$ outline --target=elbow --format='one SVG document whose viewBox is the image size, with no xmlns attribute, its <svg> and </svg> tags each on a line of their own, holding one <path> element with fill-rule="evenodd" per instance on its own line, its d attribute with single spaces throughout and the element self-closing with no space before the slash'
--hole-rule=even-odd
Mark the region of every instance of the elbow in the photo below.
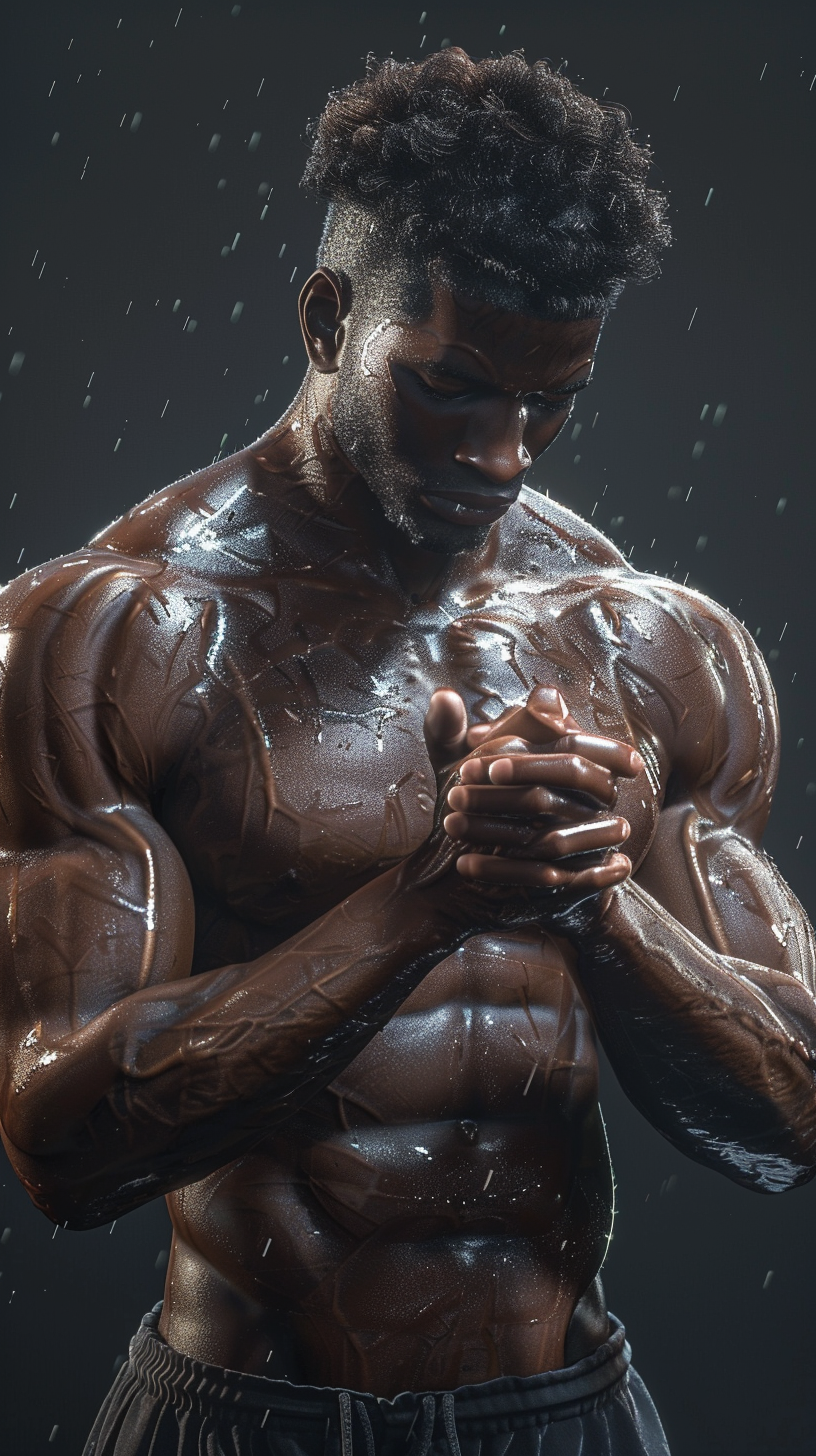
<svg viewBox="0 0 816 1456">
<path fill-rule="evenodd" d="M 62 1160 L 44 1150 L 45 1140 L 42 1127 L 32 1128 L 24 1108 L 6 1109 L 0 1129 L 0 1135 L 12 1169 L 35 1207 L 53 1224 L 69 1229 L 94 1227 L 94 1223 L 88 1221 L 88 1212 L 74 1194 L 70 1177 L 66 1177 Z"/>
<path fill-rule="evenodd" d="M 80 1232 L 89 1231 L 108 1223 L 109 1219 L 100 1217 L 89 1208 L 81 1207 L 71 1200 L 49 1197 L 43 1201 L 33 1198 L 36 1207 L 54 1224 L 70 1232 Z"/>
<path fill-rule="evenodd" d="M 719 1173 L 748 1190 L 763 1194 L 779 1194 L 804 1185 L 816 1177 L 816 1144 L 803 1128 L 781 1127 L 778 1120 L 771 1129 L 766 1125 L 752 1136 L 748 1136 L 743 1126 L 741 1135 L 726 1135 L 722 1121 L 717 1129 L 684 1123 L 665 1134 L 676 1147 L 697 1162 Z"/>
<path fill-rule="evenodd" d="M 777 1195 L 802 1186 L 811 1181 L 816 1173 L 816 1166 L 803 1167 L 789 1163 L 784 1168 L 776 1167 L 769 1169 L 766 1164 L 759 1168 L 754 1168 L 749 1172 L 742 1174 L 726 1170 L 727 1176 L 750 1191 L 768 1195 Z"/>
<path fill-rule="evenodd" d="M 813 1151 L 797 1150 L 786 1155 L 778 1150 L 771 1151 L 717 1140 L 714 1147 L 709 1139 L 709 1156 L 705 1161 L 722 1172 L 731 1180 L 752 1191 L 763 1194 L 780 1194 L 805 1184 L 816 1175 Z"/>
<path fill-rule="evenodd" d="M 91 1167 L 87 1158 L 29 1150 L 12 1140 L 8 1127 L 4 1126 L 0 1131 L 11 1166 L 34 1206 L 52 1223 L 72 1231 L 86 1231 L 105 1225 L 163 1191 L 153 1176 L 134 1179 L 123 1185 L 113 1170 L 109 1172 L 94 1159 Z"/>
<path fill-rule="evenodd" d="M 155 1180 L 151 1178 L 139 1179 L 136 1183 L 101 1191 L 97 1185 L 89 1189 L 80 1181 L 57 1175 L 51 1167 L 37 1164 L 35 1160 L 26 1159 L 24 1168 L 19 1158 L 13 1161 L 14 1170 L 34 1205 L 52 1223 L 70 1231 L 88 1231 L 106 1225 L 155 1197 L 160 1190 L 154 1187 Z"/>
<path fill-rule="evenodd" d="M 756 1164 L 751 1181 L 744 1184 L 754 1191 L 766 1194 L 780 1194 L 805 1185 L 816 1176 L 816 1164 L 811 1157 L 806 1161 L 796 1161 L 779 1157 L 767 1157 L 754 1160 Z"/>
<path fill-rule="evenodd" d="M 13 1169 L 34 1206 L 53 1224 L 72 1231 L 86 1231 L 109 1221 L 102 1213 L 77 1197 L 75 1191 L 53 1176 L 52 1171 L 46 1167 L 38 1166 L 37 1160 L 18 1156 L 11 1157 Z"/>
</svg>

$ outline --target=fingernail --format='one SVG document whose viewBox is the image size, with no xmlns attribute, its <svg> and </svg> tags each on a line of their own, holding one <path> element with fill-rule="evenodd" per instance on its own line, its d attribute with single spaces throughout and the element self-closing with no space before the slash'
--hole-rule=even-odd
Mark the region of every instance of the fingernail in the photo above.
<svg viewBox="0 0 816 1456">
<path fill-rule="evenodd" d="M 508 765 L 512 774 L 512 764 L 510 759 L 506 758 L 502 758 L 494 761 L 488 768 L 488 775 L 491 780 L 495 782 L 497 781 L 495 771 L 504 765 Z"/>
</svg>

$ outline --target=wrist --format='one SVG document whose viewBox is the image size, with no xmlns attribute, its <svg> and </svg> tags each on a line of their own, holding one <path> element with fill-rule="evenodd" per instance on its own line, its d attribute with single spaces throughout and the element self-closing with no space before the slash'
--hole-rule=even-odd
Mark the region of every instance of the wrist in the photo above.
<svg viewBox="0 0 816 1456">
<path fill-rule="evenodd" d="M 627 881 L 591 894 L 560 909 L 553 918 L 557 932 L 577 949 L 587 950 L 592 944 L 602 942 L 611 929 L 620 907 L 621 896 L 625 893 Z"/>
<path fill-rule="evenodd" d="M 381 877 L 388 888 L 388 916 L 392 921 L 392 933 L 399 931 L 400 939 L 427 946 L 428 951 L 441 948 L 445 955 L 453 953 L 469 938 L 487 928 L 481 921 L 467 895 L 467 887 L 455 870 L 448 865 L 436 862 L 437 856 L 423 854 L 424 846 Z"/>
</svg>

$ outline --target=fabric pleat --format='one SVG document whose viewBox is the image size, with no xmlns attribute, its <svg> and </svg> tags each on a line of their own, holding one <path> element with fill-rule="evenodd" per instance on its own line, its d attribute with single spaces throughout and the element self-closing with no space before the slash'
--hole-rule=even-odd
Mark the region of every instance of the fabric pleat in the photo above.
<svg viewBox="0 0 816 1456">
<path fill-rule="evenodd" d="M 145 1317 L 90 1434 L 82 1456 L 669 1456 L 665 1435 L 648 1392 L 631 1364 L 631 1355 L 621 1323 L 610 1315 L 611 1335 L 599 1349 L 573 1366 L 529 1378 L 506 1377 L 445 1392 L 404 1392 L 391 1400 L 378 1399 L 368 1393 L 298 1385 L 212 1366 L 183 1355 L 171 1348 L 158 1333 L 159 1305 Z"/>
</svg>

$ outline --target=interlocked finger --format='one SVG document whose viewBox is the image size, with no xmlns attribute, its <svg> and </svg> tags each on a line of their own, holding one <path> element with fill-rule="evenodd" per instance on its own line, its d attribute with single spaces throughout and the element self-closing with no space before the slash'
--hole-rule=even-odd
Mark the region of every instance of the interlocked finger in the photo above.
<svg viewBox="0 0 816 1456">
<path fill-rule="evenodd" d="M 569 755 L 577 755 L 609 771 L 615 776 L 636 777 L 644 767 L 640 754 L 626 743 L 596 735 L 572 732 L 547 745 L 548 752 Z"/>
<path fill-rule="evenodd" d="M 468 785 L 458 784 L 449 791 L 447 803 L 451 810 L 472 814 L 505 815 L 532 820 L 554 815 L 571 820 L 583 820 L 593 811 L 587 804 L 541 785 L 528 787 L 508 787 Z"/>
<path fill-rule="evenodd" d="M 628 822 L 624 818 L 614 817 L 544 829 L 528 822 L 469 815 L 454 811 L 443 820 L 444 829 L 452 839 L 512 850 L 519 857 L 549 860 L 613 849 L 625 841 L 630 831 Z"/>
<path fill-rule="evenodd" d="M 597 892 L 625 880 L 631 872 L 631 862 L 625 854 L 613 853 L 607 855 L 601 863 L 577 869 L 570 869 L 556 864 L 467 853 L 460 856 L 456 864 L 457 871 L 466 878 L 483 880 L 487 883 L 551 889 L 567 888 L 572 892 Z"/>
<path fill-rule="evenodd" d="M 615 779 L 610 771 L 577 754 L 502 754 L 464 760 L 459 771 L 461 784 L 530 785 L 536 785 L 582 795 L 608 806 L 614 803 L 616 795 Z"/>
</svg>

